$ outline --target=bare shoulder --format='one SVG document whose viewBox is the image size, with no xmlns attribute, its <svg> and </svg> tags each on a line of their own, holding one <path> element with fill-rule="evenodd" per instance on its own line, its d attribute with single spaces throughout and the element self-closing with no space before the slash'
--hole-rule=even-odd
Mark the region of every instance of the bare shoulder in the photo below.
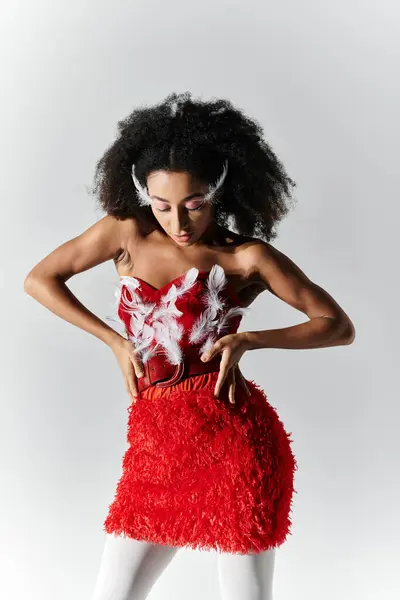
<svg viewBox="0 0 400 600">
<path fill-rule="evenodd" d="M 267 289 L 267 286 L 260 276 L 258 269 L 258 265 L 260 257 L 262 242 L 257 238 L 225 230 L 224 234 L 225 244 L 225 248 L 224 255 L 227 249 L 230 257 L 227 263 L 228 270 L 231 271 L 231 282 L 234 286 L 244 306 L 249 306 L 257 297 L 262 292 Z"/>
<path fill-rule="evenodd" d="M 241 293 L 246 302 L 251 303 L 260 293 L 267 290 L 276 296 L 276 290 L 285 282 L 290 280 L 300 282 L 305 282 L 307 277 L 292 260 L 270 243 L 258 238 L 249 237 L 242 240 L 242 243 L 238 244 L 235 254 L 236 254 L 238 269 L 241 274 Z"/>
<path fill-rule="evenodd" d="M 271 276 L 279 271 L 286 274 L 293 272 L 301 273 L 299 267 L 286 255 L 269 242 L 254 238 L 242 245 L 240 251 L 240 261 L 247 274 L 247 277 L 253 281 L 267 284 L 269 275 Z"/>
<path fill-rule="evenodd" d="M 240 271 L 244 279 L 250 282 L 256 283 L 261 279 L 259 275 L 259 266 L 261 261 L 265 261 L 272 260 L 273 254 L 273 249 L 271 245 L 257 238 L 246 236 L 239 236 L 235 239 L 236 243 L 235 254 L 239 271 Z"/>
<path fill-rule="evenodd" d="M 97 259 L 103 262 L 106 260 L 113 259 L 119 255 L 123 248 L 123 243 L 125 235 L 126 225 L 123 221 L 111 215 L 106 215 L 91 225 L 87 229 L 67 243 L 73 249 L 85 248 L 87 252 L 92 254 L 94 260 Z"/>
<path fill-rule="evenodd" d="M 94 223 L 81 233 L 63 243 L 42 259 L 28 274 L 29 279 L 48 277 L 56 277 L 66 281 L 72 276 L 87 270 L 111 259 L 117 260 L 123 251 L 125 237 L 127 228 L 127 224 L 110 215 L 106 215 Z"/>
<path fill-rule="evenodd" d="M 101 219 L 92 227 L 93 231 L 93 235 L 97 236 L 98 242 L 102 242 L 110 247 L 109 257 L 118 262 L 122 256 L 129 255 L 129 251 L 134 248 L 141 236 L 140 229 L 136 220 L 134 217 L 128 217 L 124 219 L 117 218 L 111 215 L 107 215 Z"/>
<path fill-rule="evenodd" d="M 140 246 L 140 242 L 144 237 L 143 232 L 137 220 L 133 217 L 129 217 L 120 222 L 120 237 L 121 249 L 119 254 L 114 260 L 115 264 L 121 265 L 125 268 L 132 268 L 133 264 L 133 257 L 137 255 L 138 249 Z"/>
</svg>

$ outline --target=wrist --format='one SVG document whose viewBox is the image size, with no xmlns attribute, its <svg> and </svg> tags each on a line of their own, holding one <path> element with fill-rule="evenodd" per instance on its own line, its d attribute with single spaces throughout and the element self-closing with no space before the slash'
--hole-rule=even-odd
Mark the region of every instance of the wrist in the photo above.
<svg viewBox="0 0 400 600">
<path fill-rule="evenodd" d="M 123 347 L 125 343 L 126 345 L 127 339 L 123 336 L 121 335 L 116 332 L 114 332 L 114 334 L 109 337 L 105 342 L 110 348 L 112 350 Z"/>
<path fill-rule="evenodd" d="M 256 340 L 254 336 L 254 332 L 246 331 L 245 332 L 241 332 L 238 334 L 240 337 L 247 350 L 252 350 L 258 348 Z"/>
</svg>

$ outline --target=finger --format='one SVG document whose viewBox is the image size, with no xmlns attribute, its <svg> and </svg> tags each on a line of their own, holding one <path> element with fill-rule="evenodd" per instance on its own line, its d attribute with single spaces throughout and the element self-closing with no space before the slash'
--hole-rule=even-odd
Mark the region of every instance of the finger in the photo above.
<svg viewBox="0 0 400 600">
<path fill-rule="evenodd" d="M 138 390 L 136 376 L 134 370 L 132 362 L 128 373 L 127 382 L 128 392 L 129 392 L 133 400 L 135 403 L 138 395 Z"/>
<path fill-rule="evenodd" d="M 127 386 L 129 394 L 133 402 L 136 402 L 138 395 L 138 389 L 137 391 L 136 381 L 132 378 L 131 378 L 127 380 Z"/>
<path fill-rule="evenodd" d="M 219 367 L 219 373 L 215 387 L 214 392 L 214 396 L 218 396 L 220 392 L 220 390 L 223 384 L 228 373 L 230 356 L 226 353 L 224 354 L 223 352 Z"/>
<path fill-rule="evenodd" d="M 126 389 L 131 401 L 133 404 L 136 403 L 137 397 L 136 397 L 134 392 L 132 389 L 129 379 L 126 379 L 125 381 L 125 385 Z"/>
<path fill-rule="evenodd" d="M 130 357 L 133 365 L 136 377 L 142 377 L 144 374 L 144 369 L 143 364 L 136 354 L 132 353 Z"/>
<path fill-rule="evenodd" d="M 231 380 L 229 386 L 228 395 L 230 403 L 234 404 L 235 402 L 235 392 L 236 386 L 235 373 L 235 369 L 231 369 L 232 373 Z"/>
<path fill-rule="evenodd" d="M 143 366 L 139 363 L 134 363 L 134 369 L 136 377 L 140 378 L 144 376 L 144 371 Z"/>
<path fill-rule="evenodd" d="M 246 382 L 244 377 L 242 375 L 242 382 L 246 392 L 249 395 L 251 395 L 251 391 Z"/>
<path fill-rule="evenodd" d="M 244 388 L 247 395 L 251 395 L 251 391 L 246 382 L 246 381 L 242 374 L 241 377 L 241 383 Z"/>
<path fill-rule="evenodd" d="M 251 395 L 251 392 L 246 382 L 246 380 L 241 371 L 238 365 L 237 367 L 237 374 L 239 377 L 240 382 L 248 395 Z"/>
<path fill-rule="evenodd" d="M 200 358 L 203 362 L 207 362 L 208 361 L 214 357 L 216 353 L 220 351 L 220 346 L 218 343 L 214 343 L 214 345 L 208 350 L 204 352 L 203 353 Z"/>
</svg>

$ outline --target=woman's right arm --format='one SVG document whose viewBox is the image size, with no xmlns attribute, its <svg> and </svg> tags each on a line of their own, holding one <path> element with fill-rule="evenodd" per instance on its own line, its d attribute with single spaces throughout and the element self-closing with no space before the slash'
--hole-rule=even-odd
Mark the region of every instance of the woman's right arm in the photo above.
<svg viewBox="0 0 400 600">
<path fill-rule="evenodd" d="M 24 281 L 24 291 L 52 312 L 70 323 L 97 337 L 111 348 L 116 356 L 125 378 L 126 387 L 133 399 L 137 393 L 136 381 L 134 373 L 139 377 L 142 370 L 138 357 L 134 354 L 131 342 L 126 339 L 84 306 L 64 283 L 74 275 L 89 269 L 108 260 L 117 258 L 125 246 L 124 241 L 128 231 L 130 236 L 134 235 L 135 226 L 131 222 L 119 221 L 108 214 L 81 234 L 59 246 L 37 264 L 27 275 Z"/>
<path fill-rule="evenodd" d="M 107 215 L 76 237 L 62 244 L 45 257 L 29 272 L 24 281 L 24 291 L 52 312 L 63 319 L 95 336 L 108 345 L 112 345 L 119 338 L 124 339 L 119 334 L 86 308 L 76 297 L 67 286 L 65 282 L 73 276 L 106 261 L 117 257 L 123 245 L 123 229 L 122 222 L 117 221 L 114 217 Z"/>
</svg>

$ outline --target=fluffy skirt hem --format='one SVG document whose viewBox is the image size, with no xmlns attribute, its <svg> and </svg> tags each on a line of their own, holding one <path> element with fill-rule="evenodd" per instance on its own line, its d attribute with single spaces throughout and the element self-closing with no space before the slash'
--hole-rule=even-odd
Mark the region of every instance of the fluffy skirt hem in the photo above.
<svg viewBox="0 0 400 600">
<path fill-rule="evenodd" d="M 190 540 L 183 538 L 170 537 L 166 535 L 157 535 L 154 529 L 145 533 L 135 533 L 103 527 L 103 531 L 109 535 L 125 537 L 156 544 L 165 545 L 181 548 L 207 552 L 212 551 L 219 553 L 242 554 L 257 554 L 269 550 L 275 549 L 281 546 L 286 540 L 288 535 L 291 535 L 290 530 L 283 536 L 263 542 L 260 541 L 257 545 L 236 541 L 229 541 L 217 542 L 216 540 L 210 541 L 205 541 L 201 539 L 194 540 Z"/>
<path fill-rule="evenodd" d="M 129 415 L 127 438 L 129 446 L 123 457 L 122 474 L 103 526 L 105 533 L 166 545 L 202 550 L 243 554 L 256 553 L 281 546 L 291 532 L 290 512 L 294 490 L 294 474 L 297 464 L 291 448 L 290 433 L 286 432 L 276 410 L 268 401 L 264 390 L 252 380 L 246 380 L 250 395 L 238 392 L 235 405 L 231 405 L 226 397 L 216 398 L 211 391 L 219 373 L 213 373 L 188 380 L 170 388 L 154 388 L 128 408 Z"/>
</svg>

